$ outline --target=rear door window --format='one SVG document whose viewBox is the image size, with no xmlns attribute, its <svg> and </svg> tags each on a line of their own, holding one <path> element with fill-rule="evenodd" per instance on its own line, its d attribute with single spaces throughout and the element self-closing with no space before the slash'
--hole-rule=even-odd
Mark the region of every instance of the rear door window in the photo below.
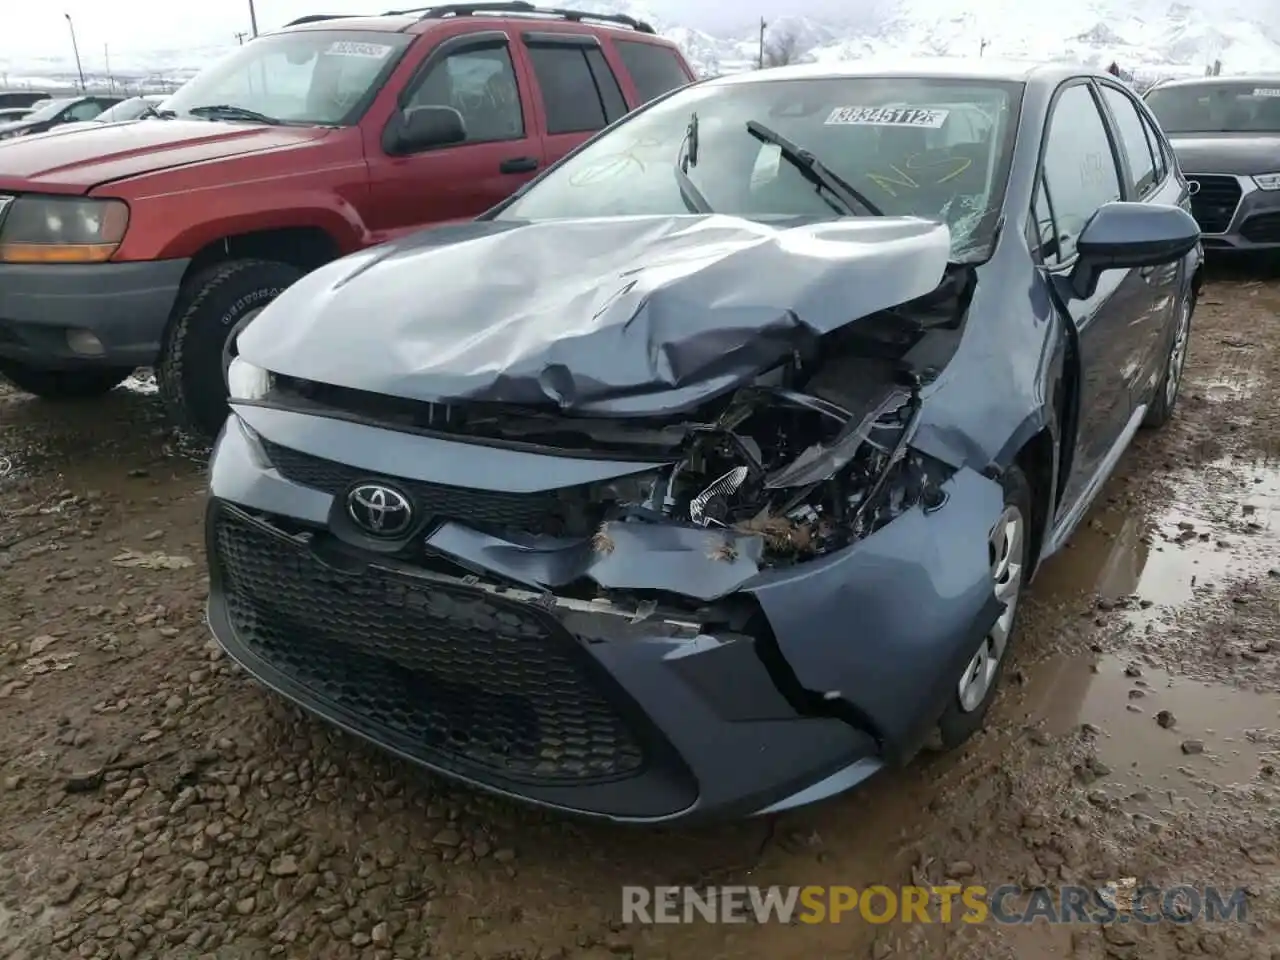
<svg viewBox="0 0 1280 960">
<path fill-rule="evenodd" d="M 617 110 L 617 100 L 613 99 L 612 110 L 605 103 L 610 90 L 609 84 L 605 82 L 603 92 L 597 76 L 588 58 L 588 52 L 600 53 L 594 46 L 564 43 L 528 43 L 529 56 L 542 94 L 548 135 L 592 132 L 602 129 Z M 620 98 L 616 84 L 606 66 L 607 80 L 613 83 L 612 91 Z"/>
<path fill-rule="evenodd" d="M 1157 182 L 1163 181 L 1169 170 L 1168 156 L 1163 139 L 1156 128 L 1153 122 L 1145 111 L 1139 111 L 1141 121 L 1151 147 L 1156 166 L 1156 176 Z"/>
<path fill-rule="evenodd" d="M 1155 157 L 1136 105 L 1129 96 L 1114 87 L 1102 85 L 1101 90 L 1114 118 L 1118 135 L 1129 165 L 1130 181 L 1129 187 L 1134 197 L 1142 198 L 1148 195 L 1158 182 Z"/>
<path fill-rule="evenodd" d="M 614 43 L 626 69 L 631 76 L 642 102 L 647 102 L 690 82 L 679 60 L 674 48 L 658 44 L 614 39 Z"/>
<path fill-rule="evenodd" d="M 604 107 L 606 120 L 611 123 L 627 113 L 628 109 L 618 82 L 603 53 L 597 46 L 585 49 L 585 56 L 597 89 Z"/>
</svg>

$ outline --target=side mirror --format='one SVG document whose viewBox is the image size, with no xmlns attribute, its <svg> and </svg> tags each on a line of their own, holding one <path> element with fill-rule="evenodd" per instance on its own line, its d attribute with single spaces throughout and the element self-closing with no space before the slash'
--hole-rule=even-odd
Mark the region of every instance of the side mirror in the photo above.
<svg viewBox="0 0 1280 960">
<path fill-rule="evenodd" d="M 384 144 L 392 155 L 409 154 L 465 142 L 467 135 L 463 118 L 459 111 L 450 107 L 432 105 L 407 108 L 400 113 L 388 130 L 390 143 Z"/>
<path fill-rule="evenodd" d="M 1077 242 L 1078 260 L 1072 274 L 1072 290 L 1079 298 L 1088 298 L 1094 294 L 1101 273 L 1110 269 L 1125 269 L 1158 266 L 1179 260 L 1194 249 L 1200 240 L 1200 229 L 1194 218 L 1181 207 L 1117 201 L 1105 204 L 1097 210 L 1085 225 Z"/>
</svg>

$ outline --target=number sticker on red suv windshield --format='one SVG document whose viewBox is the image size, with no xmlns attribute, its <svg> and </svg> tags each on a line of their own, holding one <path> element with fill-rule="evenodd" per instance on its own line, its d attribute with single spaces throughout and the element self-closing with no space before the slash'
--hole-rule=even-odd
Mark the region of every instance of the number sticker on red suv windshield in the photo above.
<svg viewBox="0 0 1280 960">
<path fill-rule="evenodd" d="M 328 47 L 327 54 L 337 56 L 344 56 L 379 60 L 384 59 L 391 53 L 393 48 L 389 45 L 348 41 L 335 41 Z"/>
<path fill-rule="evenodd" d="M 825 125 L 857 125 L 917 127 L 938 129 L 943 126 L 949 114 L 948 110 L 940 109 L 876 107 L 847 106 L 834 108 L 825 121 Z"/>
</svg>

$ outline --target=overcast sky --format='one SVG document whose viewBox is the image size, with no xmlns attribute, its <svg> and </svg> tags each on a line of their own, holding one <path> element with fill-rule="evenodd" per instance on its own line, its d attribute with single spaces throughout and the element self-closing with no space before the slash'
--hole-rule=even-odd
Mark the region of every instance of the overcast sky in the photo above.
<svg viewBox="0 0 1280 960">
<path fill-rule="evenodd" d="M 72 16 L 82 57 L 88 62 L 102 57 L 104 43 L 117 50 L 152 50 L 234 42 L 234 33 L 250 29 L 248 0 L 57 0 L 0 0 L 0 56 L 26 61 L 43 56 L 67 56 L 70 52 L 70 38 L 64 12 Z M 749 23 L 763 14 L 772 15 L 778 11 L 834 16 L 836 11 L 849 9 L 847 0 L 660 0 L 639 3 L 659 16 L 683 25 L 722 30 Z M 381 12 L 397 0 L 349 0 L 255 0 L 259 28 L 266 31 L 307 13 Z M 404 6 L 418 6 L 422 0 L 401 0 Z"/>
</svg>

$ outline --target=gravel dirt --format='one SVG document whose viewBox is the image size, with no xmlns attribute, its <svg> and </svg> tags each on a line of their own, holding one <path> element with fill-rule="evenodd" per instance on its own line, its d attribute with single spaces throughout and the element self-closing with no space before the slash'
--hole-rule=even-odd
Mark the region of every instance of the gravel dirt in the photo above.
<svg viewBox="0 0 1280 960">
<path fill-rule="evenodd" d="M 1083 529 L 1032 585 L 1005 687 L 986 732 L 957 754 L 925 757 L 842 798 L 781 817 L 681 833 L 612 829 L 539 814 L 439 783 L 289 707 L 233 667 L 212 644 L 203 621 L 202 452 L 177 447 L 144 380 L 90 405 L 55 407 L 0 388 L 0 956 L 8 958 L 451 958 L 455 960 L 884 957 L 1280 958 L 1280 280 L 1252 268 L 1216 269 L 1196 315 L 1189 368 L 1177 418 L 1164 432 L 1141 436 Z M 1246 922 L 1137 925 L 867 924 L 623 925 L 622 884 L 936 884 L 948 879 L 988 886 L 1100 885 L 1114 880 L 1248 889 Z"/>
</svg>

